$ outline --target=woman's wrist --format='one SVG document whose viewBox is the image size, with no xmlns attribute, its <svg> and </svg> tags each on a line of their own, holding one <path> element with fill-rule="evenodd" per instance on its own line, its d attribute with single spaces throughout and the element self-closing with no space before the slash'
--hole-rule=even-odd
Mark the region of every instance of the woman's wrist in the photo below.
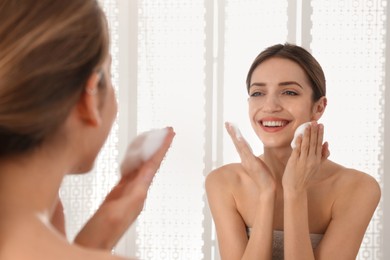
<svg viewBox="0 0 390 260">
<path fill-rule="evenodd" d="M 273 200 L 276 198 L 276 188 L 274 188 L 270 187 L 270 188 L 265 189 L 260 192 L 259 197 L 259 201 L 263 201 L 261 202 Z"/>
<path fill-rule="evenodd" d="M 283 192 L 283 196 L 285 201 L 298 201 L 302 199 L 307 199 L 307 190 L 305 189 L 294 189 L 284 188 Z"/>
</svg>

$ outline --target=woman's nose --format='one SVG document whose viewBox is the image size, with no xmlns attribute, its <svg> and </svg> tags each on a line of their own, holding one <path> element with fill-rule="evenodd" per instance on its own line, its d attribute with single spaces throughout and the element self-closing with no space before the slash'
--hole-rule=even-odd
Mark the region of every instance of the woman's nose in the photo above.
<svg viewBox="0 0 390 260">
<path fill-rule="evenodd" d="M 280 101 L 278 97 L 274 95 L 267 95 L 264 101 L 265 101 L 263 105 L 263 111 L 266 112 L 271 113 L 280 111 L 282 107 Z"/>
</svg>

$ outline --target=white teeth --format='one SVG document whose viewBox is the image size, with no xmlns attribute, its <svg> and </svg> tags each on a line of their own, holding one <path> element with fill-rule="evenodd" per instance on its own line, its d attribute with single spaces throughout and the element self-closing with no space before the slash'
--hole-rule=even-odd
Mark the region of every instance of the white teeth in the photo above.
<svg viewBox="0 0 390 260">
<path fill-rule="evenodd" d="M 270 127 L 280 127 L 285 125 L 286 123 L 286 121 L 264 121 L 262 122 L 263 126 Z"/>
</svg>

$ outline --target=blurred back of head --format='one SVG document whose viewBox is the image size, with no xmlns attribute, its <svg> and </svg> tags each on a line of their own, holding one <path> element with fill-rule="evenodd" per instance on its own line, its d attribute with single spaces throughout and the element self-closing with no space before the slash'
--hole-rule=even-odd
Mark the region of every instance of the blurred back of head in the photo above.
<svg viewBox="0 0 390 260">
<path fill-rule="evenodd" d="M 103 13 L 96 0 L 0 0 L 0 156 L 19 154 L 30 151 L 41 144 L 48 138 L 55 135 L 84 90 L 84 86 L 89 76 L 101 65 L 108 53 L 108 36 L 106 20 Z"/>
</svg>

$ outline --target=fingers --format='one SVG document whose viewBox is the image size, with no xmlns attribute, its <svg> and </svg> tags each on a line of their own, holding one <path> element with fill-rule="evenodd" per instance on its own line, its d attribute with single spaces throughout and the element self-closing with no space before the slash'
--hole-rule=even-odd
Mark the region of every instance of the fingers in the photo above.
<svg viewBox="0 0 390 260">
<path fill-rule="evenodd" d="M 140 166 L 137 170 L 137 174 L 132 174 L 121 177 L 126 181 L 121 181 L 117 186 L 118 190 L 115 202 L 111 205 L 122 213 L 113 218 L 117 220 L 118 226 L 121 226 L 120 230 L 120 232 L 124 232 L 127 228 L 137 217 L 143 208 L 148 191 L 153 179 L 159 168 L 166 154 L 170 147 L 175 135 L 173 128 L 169 127 L 168 132 L 161 146 L 151 158 Z M 118 224 L 122 223 L 122 226 Z"/>
<path fill-rule="evenodd" d="M 172 127 L 167 127 L 167 131 L 168 131 L 162 144 L 157 151 L 153 154 L 151 158 L 142 164 L 137 170 L 138 174 L 129 174 L 124 177 L 125 181 L 129 182 L 132 176 L 136 176 L 136 182 L 140 185 L 145 189 L 149 189 L 148 188 L 160 166 L 166 154 L 170 147 L 174 137 L 175 133 Z M 129 186 L 128 189 L 132 189 Z M 130 185 L 133 186 L 135 185 Z"/>
<path fill-rule="evenodd" d="M 247 142 L 243 137 L 239 131 L 232 123 L 226 122 L 225 127 L 230 136 L 237 151 L 242 161 L 251 156 L 254 156 L 251 148 Z"/>
<path fill-rule="evenodd" d="M 167 128 L 159 130 L 160 132 L 146 132 L 138 136 L 130 145 L 121 166 L 121 175 L 126 177 L 121 180 L 126 182 L 131 179 L 136 177 L 140 169 L 146 164 L 153 164 L 158 168 L 166 153 L 170 146 L 172 141 L 175 134 L 172 127 L 167 127 Z M 160 136 L 159 138 L 164 138 L 159 140 L 155 140 L 151 137 L 156 137 L 156 133 L 161 133 L 163 130 L 164 136 Z M 147 156 L 144 157 L 144 153 L 146 150 Z M 154 136 L 146 135 L 149 134 L 154 134 Z M 156 141 L 152 144 L 151 141 Z M 159 143 L 157 146 L 155 142 Z"/>
<path fill-rule="evenodd" d="M 283 185 L 287 187 L 293 187 L 293 189 L 307 189 L 307 184 L 312 177 L 318 170 L 322 162 L 324 162 L 329 156 L 328 144 L 326 141 L 323 145 L 324 133 L 324 126 L 314 121 L 305 129 L 303 134 L 296 139 L 297 146 L 293 150 L 287 166 L 286 171 L 283 177 Z"/>
<path fill-rule="evenodd" d="M 149 160 L 145 162 L 145 166 L 143 167 L 142 167 L 141 171 L 145 170 L 144 177 L 144 178 L 146 182 L 150 181 L 151 182 L 154 176 L 154 175 L 159 168 L 166 154 L 170 147 L 172 142 L 175 135 L 175 131 L 174 133 L 172 126 L 167 128 L 168 132 L 163 143 L 161 146 L 153 156 Z"/>
<path fill-rule="evenodd" d="M 172 142 L 175 135 L 173 128 L 169 127 L 167 129 L 168 132 L 162 144 L 149 160 L 145 161 L 138 167 L 132 170 L 131 174 L 124 175 L 118 184 L 113 188 L 99 208 L 76 237 L 75 242 L 92 247 L 107 249 L 111 249 L 117 242 L 128 228 L 135 220 L 143 208 L 144 204 L 150 185 L 164 158 Z"/>
<path fill-rule="evenodd" d="M 325 161 L 330 155 L 329 146 L 328 142 L 325 142 L 323 146 L 322 147 L 322 152 L 321 150 L 322 157 L 322 161 Z"/>
<path fill-rule="evenodd" d="M 111 191 L 106 197 L 105 201 L 109 201 L 116 200 L 126 197 L 128 199 L 135 197 L 145 197 L 150 185 L 164 158 L 172 142 L 175 135 L 173 128 L 169 127 L 167 129 L 168 131 L 164 139 L 162 144 L 152 157 L 147 161 L 143 163 L 137 168 L 136 168 L 130 173 L 122 175 L 122 177 L 119 182 Z M 124 203 L 129 203 L 128 201 L 124 201 Z"/>
<path fill-rule="evenodd" d="M 175 135 L 175 133 L 172 127 L 167 127 L 167 131 L 168 131 L 167 135 L 166 135 L 163 143 L 159 149 L 157 151 L 151 158 L 152 159 L 148 160 L 156 163 L 157 162 L 159 166 L 166 153 L 170 147 L 172 142 Z"/>
<path fill-rule="evenodd" d="M 308 125 L 304 131 L 303 135 L 300 135 L 297 139 L 297 148 L 296 155 L 297 153 L 300 157 L 302 155 L 307 156 L 309 152 L 310 148 L 310 144 L 311 138 L 310 139 L 312 128 L 312 124 Z"/>
<path fill-rule="evenodd" d="M 322 156 L 323 138 L 324 134 L 324 126 L 322 124 L 318 124 L 317 131 L 317 138 L 315 146 L 315 155 L 319 157 L 320 159 Z"/>
<path fill-rule="evenodd" d="M 259 187 L 274 188 L 274 181 L 273 177 L 268 168 L 263 161 L 254 155 L 252 150 L 250 146 L 247 142 L 242 136 L 238 129 L 233 124 L 226 122 L 225 126 L 230 136 L 241 159 L 241 164 L 247 173 L 257 185 Z"/>
<path fill-rule="evenodd" d="M 313 121 L 310 126 L 310 132 L 308 144 L 308 155 L 312 157 L 317 157 L 317 155 L 320 155 L 321 157 L 322 140 L 322 136 L 320 132 L 321 124 L 319 124 L 315 121 Z"/>
<path fill-rule="evenodd" d="M 309 156 L 313 157 L 317 157 L 321 158 L 323 154 L 323 143 L 324 131 L 324 127 L 322 124 L 318 124 L 315 120 L 305 129 L 303 136 L 298 137 L 297 140 L 297 149 L 296 149 L 299 155 Z"/>
<path fill-rule="evenodd" d="M 309 156 L 316 158 L 320 160 L 322 156 L 322 151 L 323 141 L 324 129 L 322 124 L 318 124 L 318 123 L 314 121 L 311 125 L 310 134 L 310 149 L 308 152 Z"/>
</svg>

